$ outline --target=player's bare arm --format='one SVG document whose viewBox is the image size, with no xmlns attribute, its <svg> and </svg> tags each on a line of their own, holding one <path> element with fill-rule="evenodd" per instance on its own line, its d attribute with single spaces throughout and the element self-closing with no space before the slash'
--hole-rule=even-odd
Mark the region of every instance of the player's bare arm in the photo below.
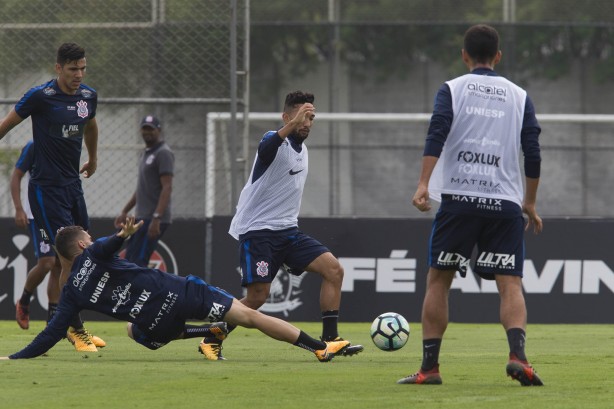
<svg viewBox="0 0 614 409">
<path fill-rule="evenodd" d="M 135 191 L 129 200 L 115 220 L 114 223 L 115 228 L 120 228 L 122 223 L 125 223 L 126 218 L 131 209 L 133 209 L 136 204 L 136 193 Z"/>
<path fill-rule="evenodd" d="M 536 202 L 537 190 L 539 182 L 539 178 L 532 178 L 526 177 L 526 188 L 524 201 L 522 206 L 522 210 L 528 217 L 527 223 L 525 227 L 525 231 L 529 229 L 532 225 L 535 234 L 539 234 L 543 229 L 543 222 L 536 209 Z"/>
<path fill-rule="evenodd" d="M 162 188 L 154 214 L 155 215 L 160 215 L 157 217 L 153 217 L 150 224 L 148 228 L 148 237 L 153 240 L 160 236 L 161 232 L 160 225 L 161 221 L 160 217 L 164 214 L 167 208 L 171 198 L 172 190 L 173 175 L 163 175 L 159 178 Z"/>
<path fill-rule="evenodd" d="M 422 162 L 422 169 L 417 189 L 412 200 L 412 204 L 419 210 L 423 212 L 431 209 L 430 201 L 429 199 L 428 184 L 434 168 L 437 162 L 438 158 L 433 156 L 424 156 Z"/>
<path fill-rule="evenodd" d="M 15 210 L 15 222 L 18 227 L 26 227 L 29 223 L 28 218 L 24 210 L 23 205 L 21 199 L 21 181 L 25 173 L 18 168 L 14 168 L 11 176 L 10 185 L 10 191 Z"/>
<path fill-rule="evenodd" d="M 2 139 L 10 130 L 23 121 L 23 118 L 20 117 L 13 108 L 9 112 L 0 122 L 0 139 Z"/>
<path fill-rule="evenodd" d="M 98 134 L 98 129 L 96 119 L 92 117 L 87 123 L 85 127 L 84 134 L 84 140 L 88 153 L 88 160 L 83 165 L 80 170 L 80 173 L 84 175 L 85 178 L 89 178 L 94 174 L 97 168 L 97 156 Z"/>
</svg>

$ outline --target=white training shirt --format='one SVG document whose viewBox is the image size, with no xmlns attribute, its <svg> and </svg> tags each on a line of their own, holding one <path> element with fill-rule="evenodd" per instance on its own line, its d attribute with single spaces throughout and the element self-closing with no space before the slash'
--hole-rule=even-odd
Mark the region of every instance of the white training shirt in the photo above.
<svg viewBox="0 0 614 409">
<path fill-rule="evenodd" d="M 503 77 L 467 74 L 447 82 L 451 92 L 454 116 L 450 131 L 441 154 L 429 182 L 429 192 L 432 199 L 441 201 L 441 194 L 453 194 L 468 195 L 509 200 L 522 206 L 523 190 L 522 176 L 519 163 L 520 143 L 526 96 L 526 91 Z"/>
<path fill-rule="evenodd" d="M 307 147 L 303 142 L 301 152 L 295 152 L 290 143 L 286 138 L 278 149 L 274 159 L 262 176 L 252 183 L 255 165 L 258 159 L 257 153 L 248 182 L 243 189 L 240 195 L 236 213 L 232 220 L 229 232 L 235 239 L 249 231 L 266 229 L 273 230 L 281 230 L 298 226 L 298 219 L 304 187 L 308 172 L 308 154 Z"/>
</svg>

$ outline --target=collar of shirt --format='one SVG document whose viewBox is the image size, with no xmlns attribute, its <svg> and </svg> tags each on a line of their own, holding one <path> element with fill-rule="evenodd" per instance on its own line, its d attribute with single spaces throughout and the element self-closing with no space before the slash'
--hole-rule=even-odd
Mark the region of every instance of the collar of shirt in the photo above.
<svg viewBox="0 0 614 409">
<path fill-rule="evenodd" d="M 471 74 L 481 75 L 492 76 L 499 76 L 495 71 L 489 68 L 479 67 L 481 68 L 475 68 L 475 69 L 471 71 Z"/>
</svg>

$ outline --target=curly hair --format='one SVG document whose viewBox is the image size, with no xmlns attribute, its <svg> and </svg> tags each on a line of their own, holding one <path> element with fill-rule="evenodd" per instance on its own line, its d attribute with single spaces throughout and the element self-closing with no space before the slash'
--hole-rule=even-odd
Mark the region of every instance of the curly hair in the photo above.
<svg viewBox="0 0 614 409">
<path fill-rule="evenodd" d="M 298 105 L 306 103 L 313 103 L 315 98 L 313 94 L 300 91 L 294 91 L 286 95 L 284 106 L 284 112 L 288 113 Z"/>
</svg>

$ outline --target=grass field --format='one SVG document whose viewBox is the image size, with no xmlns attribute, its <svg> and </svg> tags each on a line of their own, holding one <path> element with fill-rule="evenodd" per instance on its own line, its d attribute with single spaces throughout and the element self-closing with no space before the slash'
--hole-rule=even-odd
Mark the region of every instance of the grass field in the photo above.
<svg viewBox="0 0 614 409">
<path fill-rule="evenodd" d="M 610 325 L 529 325 L 527 353 L 544 382 L 545 387 L 523 387 L 506 377 L 507 343 L 501 326 L 492 324 L 451 324 L 444 340 L 440 362 L 444 385 L 438 386 L 397 385 L 395 380 L 418 370 L 421 358 L 421 336 L 419 324 L 411 324 L 412 332 L 408 344 L 398 352 L 383 352 L 376 349 L 369 339 L 369 323 L 342 323 L 339 328 L 343 336 L 366 347 L 362 354 L 354 357 L 338 357 L 330 363 L 319 363 L 312 354 L 287 344 L 271 340 L 255 330 L 237 329 L 226 342 L 224 354 L 229 360 L 217 362 L 205 361 L 197 351 L 198 339 L 177 341 L 157 351 L 150 351 L 127 339 L 122 322 L 88 322 L 88 328 L 107 341 L 108 346 L 97 353 L 77 353 L 67 341 L 61 341 L 46 356 L 30 360 L 0 361 L 0 407 L 4 409 L 21 408 L 272 408 L 486 408 L 490 409 L 505 408 L 613 408 L 614 391 L 614 328 Z M 0 321 L 0 355 L 7 355 L 21 349 L 43 328 L 43 322 L 33 322 L 29 331 L 20 330 L 14 321 Z M 320 323 L 297 323 L 307 333 L 319 335 Z"/>
</svg>

